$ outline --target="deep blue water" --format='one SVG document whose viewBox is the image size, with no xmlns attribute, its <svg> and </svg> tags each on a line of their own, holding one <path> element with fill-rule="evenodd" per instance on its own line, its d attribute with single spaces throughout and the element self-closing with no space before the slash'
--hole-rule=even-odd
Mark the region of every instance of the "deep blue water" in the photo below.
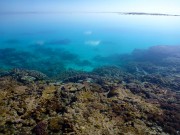
<svg viewBox="0 0 180 135">
<path fill-rule="evenodd" d="M 180 17 L 164 16 L 142 16 L 132 15 L 104 14 L 94 14 L 96 13 L 88 14 L 73 14 L 25 14 L 3 15 L 0 16 L 0 58 L 1 69 L 9 69 L 17 67 L 20 68 L 26 68 L 39 70 L 44 69 L 43 72 L 56 70 L 57 72 L 61 67 L 62 70 L 70 68 L 89 71 L 98 66 L 104 65 L 112 63 L 105 61 L 99 61 L 98 58 L 111 56 L 117 54 L 130 54 L 135 49 L 145 49 L 151 46 L 160 45 L 180 45 Z"/>
</svg>

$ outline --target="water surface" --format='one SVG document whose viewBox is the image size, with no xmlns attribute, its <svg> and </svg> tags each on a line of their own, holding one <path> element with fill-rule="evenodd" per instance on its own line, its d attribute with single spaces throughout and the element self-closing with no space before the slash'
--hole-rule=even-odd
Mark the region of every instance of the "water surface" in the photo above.
<svg viewBox="0 0 180 135">
<path fill-rule="evenodd" d="M 0 63 L 2 68 L 12 69 L 13 68 L 26 68 L 40 70 L 43 68 L 50 68 L 47 70 L 41 70 L 44 72 L 56 70 L 62 68 L 62 70 L 70 68 L 89 71 L 98 66 L 112 64 L 106 61 L 99 61 L 99 59 L 113 55 L 122 54 L 130 54 L 135 49 L 145 49 L 157 45 L 179 45 L 180 41 L 180 17 L 170 16 L 151 16 L 123 15 L 112 13 L 66 13 L 62 14 L 59 13 L 55 14 L 16 14 L 0 15 L 0 37 L 1 59 Z M 112 63 L 117 65 L 120 63 Z M 5 49 L 10 48 L 12 49 Z"/>
</svg>

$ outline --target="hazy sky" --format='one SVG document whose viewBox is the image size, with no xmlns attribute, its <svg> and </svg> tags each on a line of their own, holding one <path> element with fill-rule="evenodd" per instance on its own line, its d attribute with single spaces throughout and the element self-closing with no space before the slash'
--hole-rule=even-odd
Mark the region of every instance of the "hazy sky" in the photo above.
<svg viewBox="0 0 180 135">
<path fill-rule="evenodd" d="M 52 12 L 79 12 L 77 11 L 86 12 L 113 12 L 117 11 L 122 12 L 146 12 L 161 13 L 180 14 L 180 0 L 0 0 L 0 12 L 10 12 L 31 11 Z"/>
</svg>

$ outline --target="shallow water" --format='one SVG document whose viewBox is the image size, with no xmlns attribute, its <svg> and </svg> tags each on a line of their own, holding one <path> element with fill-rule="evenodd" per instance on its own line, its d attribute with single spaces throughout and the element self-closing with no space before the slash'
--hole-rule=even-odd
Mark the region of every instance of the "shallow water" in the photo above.
<svg viewBox="0 0 180 135">
<path fill-rule="evenodd" d="M 73 14 L 28 14 L 0 15 L 0 111 L 0 132 L 3 134 L 62 134 L 92 134 L 96 133 L 105 135 L 114 134 L 166 134 L 179 135 L 180 123 L 180 61 L 180 17 L 170 16 L 121 15 L 113 13 L 99 13 Z"/>
<path fill-rule="evenodd" d="M 75 69 L 89 71 L 98 66 L 110 64 L 118 64 L 120 63 L 109 62 L 112 60 L 105 61 L 107 60 L 101 61 L 101 58 L 107 58 L 108 56 L 120 54 L 130 54 L 135 49 L 145 49 L 151 46 L 160 45 L 179 45 L 180 41 L 179 37 L 180 33 L 180 17 L 164 16 L 148 16 L 126 15 L 121 15 L 114 13 L 85 13 L 87 14 L 79 13 L 68 13 L 64 14 L 28 14 L 0 15 L 0 37 L 1 59 L 0 63 L 2 68 L 26 68 L 39 70 L 43 68 L 48 68 L 52 71 L 59 68 L 58 66 L 61 65 L 62 70 L 70 68 Z M 1 50 L 6 48 L 13 48 L 17 50 L 15 52 L 9 49 Z M 10 52 L 3 52 L 8 51 Z"/>
</svg>

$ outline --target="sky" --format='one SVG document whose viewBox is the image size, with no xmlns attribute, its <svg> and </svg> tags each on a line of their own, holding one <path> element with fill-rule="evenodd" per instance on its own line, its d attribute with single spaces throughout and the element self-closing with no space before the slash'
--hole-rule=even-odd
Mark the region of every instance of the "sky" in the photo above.
<svg viewBox="0 0 180 135">
<path fill-rule="evenodd" d="M 139 12 L 158 13 L 159 13 L 180 14 L 180 0 L 0 0 L 0 12 Z"/>
</svg>

